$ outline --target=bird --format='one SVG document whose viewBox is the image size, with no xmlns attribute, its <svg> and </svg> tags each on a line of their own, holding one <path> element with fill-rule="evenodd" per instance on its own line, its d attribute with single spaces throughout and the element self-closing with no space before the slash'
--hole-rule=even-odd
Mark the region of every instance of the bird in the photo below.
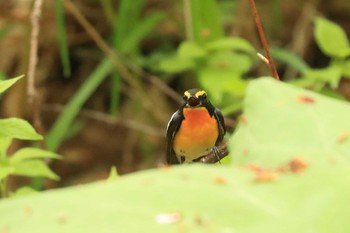
<svg viewBox="0 0 350 233">
<path fill-rule="evenodd" d="M 166 160 L 169 165 L 176 164 L 190 163 L 198 161 L 202 157 L 212 151 L 217 155 L 219 162 L 219 151 L 217 147 L 222 142 L 226 132 L 224 118 L 220 110 L 212 105 L 205 91 L 201 89 L 190 89 L 185 91 L 183 97 L 183 102 L 177 111 L 172 116 L 167 126 L 166 133 L 167 147 L 166 156 Z"/>
</svg>

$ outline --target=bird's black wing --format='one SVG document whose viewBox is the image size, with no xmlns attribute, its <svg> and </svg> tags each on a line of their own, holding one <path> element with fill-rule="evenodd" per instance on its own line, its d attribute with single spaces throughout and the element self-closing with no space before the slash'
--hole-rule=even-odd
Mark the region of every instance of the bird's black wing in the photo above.
<svg viewBox="0 0 350 233">
<path fill-rule="evenodd" d="M 166 150 L 167 156 L 167 163 L 170 164 L 178 164 L 180 163 L 177 158 L 174 150 L 173 149 L 173 141 L 176 133 L 180 127 L 183 117 L 180 110 L 177 110 L 172 116 L 168 124 L 166 132 L 167 146 L 167 152 Z"/>
<path fill-rule="evenodd" d="M 223 115 L 222 115 L 221 111 L 217 108 L 215 108 L 214 113 L 214 115 L 217 121 L 219 130 L 219 135 L 217 141 L 216 140 L 216 145 L 220 144 L 223 139 L 226 132 L 225 124 Z"/>
</svg>

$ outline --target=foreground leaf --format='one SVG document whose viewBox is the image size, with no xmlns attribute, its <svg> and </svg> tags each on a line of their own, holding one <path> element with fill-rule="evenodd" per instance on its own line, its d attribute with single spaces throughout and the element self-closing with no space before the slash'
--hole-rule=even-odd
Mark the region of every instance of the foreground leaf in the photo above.
<svg viewBox="0 0 350 233">
<path fill-rule="evenodd" d="M 0 229 L 6 228 L 11 229 L 11 233 L 30 232 L 42 233 L 75 232 L 91 233 L 96 232 L 151 232 L 178 232 L 185 228 L 187 232 L 235 232 L 246 233 L 267 232 L 300 233 L 313 232 L 328 233 L 349 232 L 350 226 L 348 219 L 350 215 L 348 209 L 343 207 L 348 201 L 350 191 L 348 171 L 350 167 L 345 164 L 334 164 L 311 169 L 302 174 L 281 176 L 275 181 L 267 183 L 256 183 L 250 171 L 239 168 L 198 165 L 181 166 L 164 170 L 154 170 L 142 172 L 126 176 L 114 181 L 98 183 L 22 197 L 0 202 L 0 212 L 5 214 L 0 217 Z"/>
<path fill-rule="evenodd" d="M 302 157 L 313 166 L 315 162 L 329 163 L 330 162 L 350 161 L 350 106 L 348 103 L 327 97 L 268 78 L 264 78 L 251 82 L 248 88 L 246 98 L 244 104 L 243 119 L 239 127 L 231 141 L 231 150 L 233 162 L 242 164 L 253 163 L 265 166 L 274 167 L 285 163 L 295 157 Z"/>
</svg>

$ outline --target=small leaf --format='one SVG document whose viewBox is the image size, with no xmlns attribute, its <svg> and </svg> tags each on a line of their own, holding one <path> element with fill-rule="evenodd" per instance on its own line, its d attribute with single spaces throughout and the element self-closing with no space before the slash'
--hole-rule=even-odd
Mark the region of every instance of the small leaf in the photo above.
<svg viewBox="0 0 350 233">
<path fill-rule="evenodd" d="M 30 187 L 25 186 L 23 187 L 22 187 L 18 189 L 14 192 L 10 193 L 10 197 L 12 198 L 17 197 L 28 196 L 26 195 L 32 194 L 39 193 L 38 191 Z"/>
<path fill-rule="evenodd" d="M 108 181 L 115 180 L 119 177 L 116 166 L 113 166 L 110 171 L 109 177 L 107 179 Z"/>
<path fill-rule="evenodd" d="M 160 70 L 167 73 L 178 73 L 186 71 L 195 68 L 195 63 L 193 60 L 184 58 L 180 58 L 176 56 L 175 57 L 169 58 L 161 61 L 159 65 L 159 70 Z"/>
<path fill-rule="evenodd" d="M 350 49 L 348 40 L 345 31 L 338 25 L 326 19 L 317 17 L 315 21 L 315 36 L 317 43 L 322 51 L 324 53 L 329 56 L 333 57 L 337 57 L 344 58 L 350 54 Z"/>
<path fill-rule="evenodd" d="M 13 173 L 14 169 L 13 167 L 9 166 L 5 166 L 0 163 L 0 181 Z"/>
<path fill-rule="evenodd" d="M 342 67 L 342 72 L 345 78 L 350 78 L 350 59 L 349 59 L 345 61 Z"/>
<path fill-rule="evenodd" d="M 196 43 L 192 41 L 183 41 L 178 49 L 178 56 L 181 58 L 192 59 L 196 59 L 205 57 L 206 53 L 204 49 L 199 45 Z"/>
<path fill-rule="evenodd" d="M 224 70 L 229 71 L 232 73 L 242 74 L 246 72 L 251 68 L 252 64 L 252 60 L 248 55 L 244 54 L 235 53 L 231 51 L 218 51 L 210 56 L 208 60 L 208 65 L 209 67 L 224 71 Z M 215 79 L 215 75 L 211 78 Z"/>
<path fill-rule="evenodd" d="M 291 52 L 285 49 L 274 48 L 270 50 L 272 57 L 276 59 L 276 60 L 284 63 L 292 67 L 298 71 L 303 72 L 307 70 L 308 69 L 308 65 L 306 64 L 304 60 L 303 60 L 299 57 Z"/>
<path fill-rule="evenodd" d="M 23 148 L 14 153 L 14 155 L 10 157 L 10 162 L 13 164 L 21 162 L 25 160 L 32 159 L 48 158 L 49 159 L 59 159 L 62 157 L 57 154 L 50 151 L 43 150 L 38 148 Z"/>
<path fill-rule="evenodd" d="M 20 75 L 22 76 L 19 76 L 15 78 L 9 79 L 4 81 L 0 81 L 0 93 L 4 92 L 6 90 L 10 87 L 25 75 Z"/>
<path fill-rule="evenodd" d="M 123 42 L 123 46 L 122 46 L 120 51 L 124 53 L 135 53 L 137 52 L 139 47 L 142 40 L 147 37 L 158 23 L 166 17 L 166 15 L 162 12 L 154 12 L 146 17 L 146 18 L 142 20 L 137 24 L 135 26 L 129 33 Z"/>
<path fill-rule="evenodd" d="M 10 118 L 6 119 L 1 119 L 0 122 L 0 138 L 5 137 L 21 139 L 26 140 L 39 140 L 43 139 L 43 137 L 35 131 L 33 127 L 26 121 L 18 118 Z"/>
<path fill-rule="evenodd" d="M 338 66 L 333 65 L 325 68 L 319 69 L 309 69 L 304 73 L 306 78 L 308 79 L 315 80 L 320 80 L 330 84 L 331 88 L 335 89 L 336 87 L 337 89 L 340 80 L 342 71 L 340 67 Z"/>
<path fill-rule="evenodd" d="M 249 54 L 253 55 L 257 52 L 254 48 L 248 41 L 241 38 L 235 37 L 226 37 L 208 43 L 204 46 L 209 50 L 233 50 L 245 52 Z"/>
<path fill-rule="evenodd" d="M 8 155 L 6 155 L 7 150 L 11 144 L 12 140 L 10 137 L 1 137 L 0 140 L 0 158 L 4 158 Z"/>
<path fill-rule="evenodd" d="M 40 160 L 26 160 L 19 163 L 13 164 L 14 172 L 11 174 L 16 175 L 31 177 L 43 177 L 55 180 L 59 180 L 59 177 L 52 171 L 49 168 L 45 163 L 44 161 Z"/>
</svg>

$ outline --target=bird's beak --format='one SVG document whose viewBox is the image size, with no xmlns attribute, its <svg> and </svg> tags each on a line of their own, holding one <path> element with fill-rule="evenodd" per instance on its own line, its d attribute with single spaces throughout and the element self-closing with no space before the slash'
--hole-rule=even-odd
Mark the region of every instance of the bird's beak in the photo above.
<svg viewBox="0 0 350 233">
<path fill-rule="evenodd" d="M 199 106 L 201 104 L 199 99 L 195 96 L 191 96 L 187 101 L 187 105 L 192 108 Z"/>
</svg>

